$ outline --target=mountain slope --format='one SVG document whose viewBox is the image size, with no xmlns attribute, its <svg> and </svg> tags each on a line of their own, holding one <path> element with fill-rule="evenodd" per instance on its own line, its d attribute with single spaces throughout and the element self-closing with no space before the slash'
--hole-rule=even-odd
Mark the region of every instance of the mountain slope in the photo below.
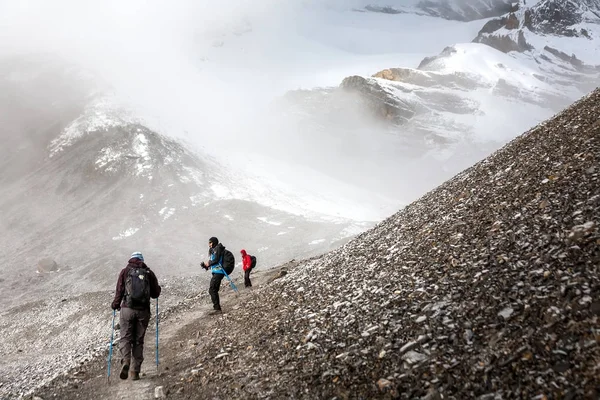
<svg viewBox="0 0 600 400">
<path fill-rule="evenodd" d="M 544 397 L 593 398 L 598 395 L 600 350 L 597 339 L 600 285 L 599 181 L 600 137 L 600 89 L 563 112 L 521 136 L 491 156 L 462 173 L 336 251 L 301 266 L 258 293 L 255 299 L 214 328 L 210 335 L 228 338 L 223 346 L 237 350 L 222 359 L 213 359 L 221 350 L 213 345 L 203 345 L 189 362 L 204 366 L 200 375 L 190 375 L 180 398 L 209 393 L 220 398 L 255 398 L 263 395 L 292 398 L 436 398 L 458 396 L 489 398 Z M 202 379 L 219 370 L 219 380 Z M 172 392 L 183 385 L 171 382 Z M 235 371 L 254 371 L 239 376 Z"/>
</svg>

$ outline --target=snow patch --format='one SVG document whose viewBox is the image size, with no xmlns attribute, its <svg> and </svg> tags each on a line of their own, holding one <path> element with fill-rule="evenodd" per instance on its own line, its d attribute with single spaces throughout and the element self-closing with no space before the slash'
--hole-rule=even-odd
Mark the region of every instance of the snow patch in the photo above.
<svg viewBox="0 0 600 400">
<path fill-rule="evenodd" d="M 83 114 L 68 125 L 58 137 L 51 141 L 49 148 L 51 157 L 61 152 L 66 148 L 71 146 L 78 140 L 85 135 L 98 131 L 105 131 L 111 128 L 137 123 L 140 121 L 135 118 L 124 109 L 118 106 L 114 98 L 107 97 L 103 97 L 89 104 L 85 109 Z"/>
<path fill-rule="evenodd" d="M 203 203 L 205 199 L 201 194 L 196 194 L 198 195 L 190 196 L 189 198 L 192 206 L 196 206 L 201 204 Z"/>
<path fill-rule="evenodd" d="M 261 221 L 271 225 L 279 226 L 283 223 L 268 220 L 268 218 L 266 217 L 257 217 L 257 219 Z"/>
<path fill-rule="evenodd" d="M 217 199 L 226 199 L 233 198 L 234 196 L 229 187 L 218 183 L 213 183 L 210 187 L 214 194 Z"/>
<path fill-rule="evenodd" d="M 96 169 L 100 169 L 105 168 L 105 171 L 112 172 L 116 172 L 116 168 L 113 166 L 108 166 L 121 157 L 122 153 L 113 149 L 109 147 L 104 147 L 106 148 L 101 149 L 100 154 L 101 152 L 101 156 L 95 163 Z"/>
<path fill-rule="evenodd" d="M 137 232 L 138 232 L 140 228 L 128 228 L 120 233 L 119 235 L 112 238 L 112 240 L 121 240 L 128 237 L 133 235 Z"/>
<path fill-rule="evenodd" d="M 159 212 L 159 216 L 160 214 L 163 218 L 163 220 L 165 220 L 172 216 L 174 213 L 176 209 L 174 208 L 163 207 Z"/>
<path fill-rule="evenodd" d="M 189 183 L 193 182 L 199 186 L 205 184 L 203 172 L 195 168 L 188 167 L 187 165 L 182 168 L 186 173 L 186 175 L 180 174 L 179 178 L 182 183 Z"/>
</svg>

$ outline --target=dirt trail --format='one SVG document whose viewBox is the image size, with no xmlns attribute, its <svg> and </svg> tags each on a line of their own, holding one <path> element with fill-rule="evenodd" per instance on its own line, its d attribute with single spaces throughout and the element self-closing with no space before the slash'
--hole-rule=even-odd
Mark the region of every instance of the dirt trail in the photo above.
<svg viewBox="0 0 600 400">
<path fill-rule="evenodd" d="M 158 374 L 155 362 L 155 325 L 152 319 L 145 337 L 144 360 L 139 381 L 123 380 L 119 378 L 120 366 L 118 349 L 114 347 L 111 367 L 111 378 L 107 380 L 107 355 L 93 360 L 46 385 L 27 398 L 32 399 L 37 397 L 43 399 L 57 398 L 64 399 L 130 400 L 154 399 L 156 387 L 164 385 L 168 396 L 167 386 L 175 380 L 181 379 L 178 375 L 180 371 L 193 367 L 193 365 L 182 365 L 190 360 L 184 356 L 204 340 L 213 340 L 205 336 L 210 329 L 221 320 L 226 319 L 229 313 L 242 307 L 245 299 L 252 295 L 256 289 L 280 274 L 282 267 L 265 271 L 258 271 L 252 275 L 253 289 L 245 289 L 242 282 L 235 279 L 239 292 L 235 293 L 224 280 L 220 292 L 224 314 L 217 316 L 207 315 L 213 308 L 207 296 L 188 299 L 185 307 L 168 315 L 159 325 L 159 365 Z"/>
<path fill-rule="evenodd" d="M 189 324 L 195 323 L 200 319 L 210 317 L 206 314 L 211 310 L 211 305 L 196 305 L 190 310 L 177 315 L 170 321 L 159 327 L 159 366 L 157 374 L 155 341 L 156 329 L 155 325 L 147 331 L 145 347 L 145 357 L 141 373 L 142 377 L 139 381 L 123 380 L 119 379 L 120 363 L 118 351 L 113 353 L 110 383 L 105 375 L 99 375 L 84 382 L 81 392 L 76 394 L 80 397 L 92 390 L 95 399 L 118 399 L 122 400 L 135 399 L 155 399 L 155 387 L 160 385 L 156 382 L 158 377 L 164 375 L 163 369 L 169 365 L 164 358 L 170 359 L 169 354 L 169 348 L 174 335 Z M 106 371 L 106 364 L 103 369 Z"/>
</svg>

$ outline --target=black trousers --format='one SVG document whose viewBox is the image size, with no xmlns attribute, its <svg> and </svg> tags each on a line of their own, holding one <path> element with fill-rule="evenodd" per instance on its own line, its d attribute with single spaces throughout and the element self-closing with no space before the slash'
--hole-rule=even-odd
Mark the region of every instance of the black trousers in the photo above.
<svg viewBox="0 0 600 400">
<path fill-rule="evenodd" d="M 249 269 L 245 271 L 244 275 L 244 279 L 245 287 L 250 287 L 252 286 L 250 278 L 250 275 L 251 269 Z"/>
<path fill-rule="evenodd" d="M 210 283 L 209 289 L 209 293 L 211 297 L 213 303 L 213 307 L 216 311 L 221 309 L 219 295 L 218 293 L 220 288 L 222 279 L 225 278 L 223 274 L 213 274 Z"/>
</svg>

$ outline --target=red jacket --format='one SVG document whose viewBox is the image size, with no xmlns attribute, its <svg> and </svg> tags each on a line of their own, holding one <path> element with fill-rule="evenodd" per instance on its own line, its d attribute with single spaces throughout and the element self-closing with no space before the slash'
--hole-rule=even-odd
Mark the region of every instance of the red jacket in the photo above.
<svg viewBox="0 0 600 400">
<path fill-rule="evenodd" d="M 244 271 L 250 270 L 251 266 L 251 259 L 250 254 L 249 256 L 243 248 L 240 252 L 242 255 L 242 259 L 243 265 L 242 267 Z"/>
</svg>

